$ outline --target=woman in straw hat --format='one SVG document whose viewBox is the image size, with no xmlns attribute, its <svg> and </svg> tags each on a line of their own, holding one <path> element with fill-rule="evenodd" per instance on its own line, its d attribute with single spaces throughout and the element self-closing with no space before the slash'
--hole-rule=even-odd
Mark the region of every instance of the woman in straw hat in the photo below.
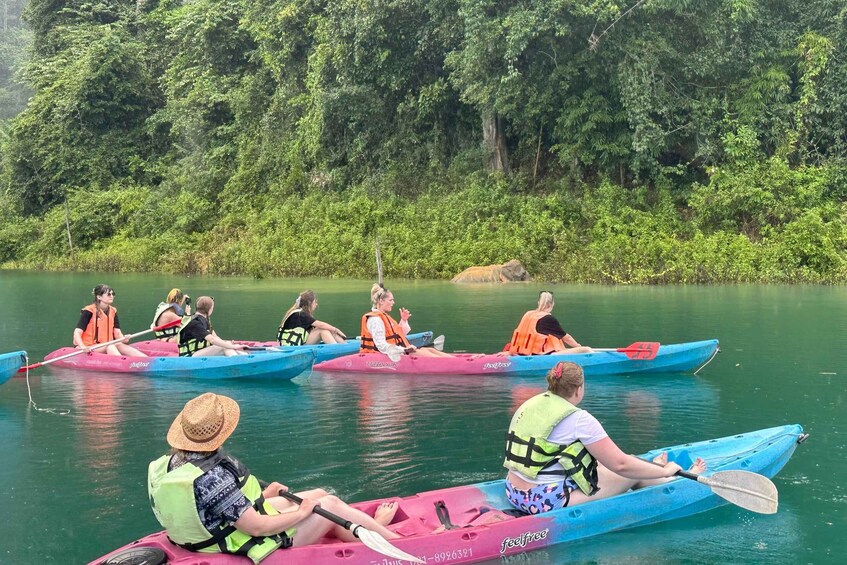
<svg viewBox="0 0 847 565">
<path fill-rule="evenodd" d="M 583 369 L 574 363 L 560 361 L 547 373 L 548 391 L 533 397 L 523 403 L 513 416 L 507 436 L 505 466 L 509 470 L 506 482 L 506 493 L 513 507 L 530 514 L 536 514 L 614 495 L 670 480 L 680 469 L 680 465 L 668 461 L 666 452 L 653 459 L 654 464 L 625 453 L 614 443 L 594 416 L 577 407 L 586 394 Z M 698 457 L 688 471 L 701 474 L 706 468 L 705 462 Z"/>
<path fill-rule="evenodd" d="M 397 509 L 396 503 L 386 503 L 377 507 L 374 518 L 353 508 L 321 488 L 297 493 L 304 501 L 299 506 L 278 495 L 288 488 L 276 481 L 264 486 L 238 461 L 219 449 L 236 427 L 240 413 L 238 404 L 227 396 L 205 393 L 189 401 L 174 421 L 167 435 L 172 452 L 150 463 L 148 474 L 148 490 L 154 513 L 173 543 L 193 551 L 247 554 L 256 564 L 277 549 L 311 544 L 331 534 L 345 541 L 352 541 L 356 538 L 347 530 L 311 512 L 318 506 L 378 533 L 389 540 L 400 536 L 384 527 L 392 520 Z"/>
</svg>

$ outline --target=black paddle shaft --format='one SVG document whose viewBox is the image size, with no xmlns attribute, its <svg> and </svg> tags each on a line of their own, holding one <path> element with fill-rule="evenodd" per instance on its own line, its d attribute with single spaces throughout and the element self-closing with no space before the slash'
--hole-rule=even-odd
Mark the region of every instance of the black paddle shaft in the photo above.
<svg viewBox="0 0 847 565">
<path fill-rule="evenodd" d="M 319 506 L 315 506 L 313 509 L 313 513 L 317 514 L 322 517 L 327 519 L 349 530 L 353 523 L 325 510 Z M 292 493 L 286 491 L 280 490 L 279 495 L 290 500 L 298 505 L 302 503 L 303 499 Z"/>
</svg>

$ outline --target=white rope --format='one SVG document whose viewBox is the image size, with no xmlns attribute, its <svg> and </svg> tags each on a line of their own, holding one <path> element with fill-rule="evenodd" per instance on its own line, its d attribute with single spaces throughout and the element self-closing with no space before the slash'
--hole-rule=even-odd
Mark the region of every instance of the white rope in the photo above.
<svg viewBox="0 0 847 565">
<path fill-rule="evenodd" d="M 42 412 L 46 412 L 58 415 L 67 415 L 70 413 L 70 409 L 41 408 L 37 406 L 32 397 L 30 384 L 29 379 L 29 360 L 28 355 L 25 354 L 26 368 L 26 380 L 28 393 L 29 403 L 36 411 Z"/>
</svg>

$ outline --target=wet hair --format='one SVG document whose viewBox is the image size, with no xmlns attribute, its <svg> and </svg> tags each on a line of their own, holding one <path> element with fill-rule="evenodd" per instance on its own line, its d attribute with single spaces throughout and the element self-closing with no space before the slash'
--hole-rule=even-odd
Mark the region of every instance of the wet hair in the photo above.
<svg viewBox="0 0 847 565">
<path fill-rule="evenodd" d="M 185 294 L 181 290 L 177 288 L 173 288 L 168 294 L 166 300 L 167 303 L 173 303 L 180 304 Z"/>
<path fill-rule="evenodd" d="M 379 283 L 375 283 L 371 289 L 371 300 L 374 307 L 377 307 L 379 301 L 383 299 L 386 296 L 392 292 Z"/>
<path fill-rule="evenodd" d="M 196 312 L 201 313 L 207 316 L 209 315 L 209 312 L 214 305 L 214 298 L 207 296 L 201 296 L 197 299 L 195 308 Z"/>
<path fill-rule="evenodd" d="M 552 292 L 547 291 L 543 291 L 539 294 L 538 305 L 538 310 L 543 309 L 547 307 L 547 306 L 551 306 L 555 303 Z"/>
<path fill-rule="evenodd" d="M 279 325 L 283 325 L 285 321 L 292 312 L 297 309 L 300 308 L 307 313 L 311 315 L 314 311 L 314 304 L 317 297 L 313 290 L 306 290 L 299 294 L 293 305 L 287 310 L 283 316 L 282 321 Z"/>
<path fill-rule="evenodd" d="M 568 398 L 572 396 L 580 386 L 584 384 L 584 373 L 582 367 L 572 362 L 558 362 L 546 375 L 549 391 L 563 398 Z"/>
</svg>

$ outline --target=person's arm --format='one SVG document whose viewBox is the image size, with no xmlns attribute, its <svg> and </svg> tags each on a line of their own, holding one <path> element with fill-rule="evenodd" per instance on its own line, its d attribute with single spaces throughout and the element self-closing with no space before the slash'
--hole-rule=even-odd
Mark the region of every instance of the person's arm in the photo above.
<svg viewBox="0 0 847 565">
<path fill-rule="evenodd" d="M 408 335 L 411 331 L 410 325 L 408 321 L 411 315 L 410 311 L 404 307 L 399 309 L 401 319 L 399 323 L 399 326 L 402 331 L 404 336 Z"/>
<path fill-rule="evenodd" d="M 245 350 L 248 346 L 241 344 L 236 344 L 231 341 L 223 339 L 217 336 L 214 332 L 210 332 L 205 338 L 205 341 L 213 345 L 215 345 L 225 349 L 238 350 Z"/>
<path fill-rule="evenodd" d="M 113 333 L 113 339 L 120 339 L 125 337 L 121 330 L 120 325 L 119 319 L 117 313 L 115 313 Z M 128 342 L 128 340 L 124 340 L 124 343 Z"/>
<path fill-rule="evenodd" d="M 539 333 L 546 335 L 551 335 L 560 339 L 561 339 L 564 344 L 572 348 L 577 347 L 581 347 L 581 344 L 574 339 L 569 333 L 562 328 L 560 323 L 553 315 L 547 315 L 538 321 L 536 328 Z"/>
<path fill-rule="evenodd" d="M 374 341 L 374 345 L 380 353 L 388 354 L 387 353 L 389 346 L 386 340 L 385 331 L 385 327 L 381 319 L 375 316 L 370 316 L 367 321 L 367 327 Z"/>
<path fill-rule="evenodd" d="M 267 536 L 280 533 L 294 526 L 310 516 L 316 504 L 315 500 L 304 498 L 302 503 L 291 510 L 277 515 L 264 515 L 259 513 L 252 507 L 248 508 L 234 524 L 237 529 L 251 536 Z"/>
<path fill-rule="evenodd" d="M 85 329 L 89 324 L 92 317 L 92 313 L 86 310 L 82 310 L 78 323 L 73 333 L 73 346 L 80 348 L 85 348 L 82 337 Z"/>
<path fill-rule="evenodd" d="M 322 330 L 326 330 L 336 334 L 344 335 L 341 330 L 325 322 L 318 320 L 314 320 L 312 327 Z"/>
<path fill-rule="evenodd" d="M 618 474 L 631 479 L 654 479 L 670 477 L 674 476 L 681 468 L 677 463 L 669 462 L 662 467 L 622 452 L 614 442 L 608 436 L 598 441 L 585 445 L 590 454 L 608 469 Z"/>
</svg>

